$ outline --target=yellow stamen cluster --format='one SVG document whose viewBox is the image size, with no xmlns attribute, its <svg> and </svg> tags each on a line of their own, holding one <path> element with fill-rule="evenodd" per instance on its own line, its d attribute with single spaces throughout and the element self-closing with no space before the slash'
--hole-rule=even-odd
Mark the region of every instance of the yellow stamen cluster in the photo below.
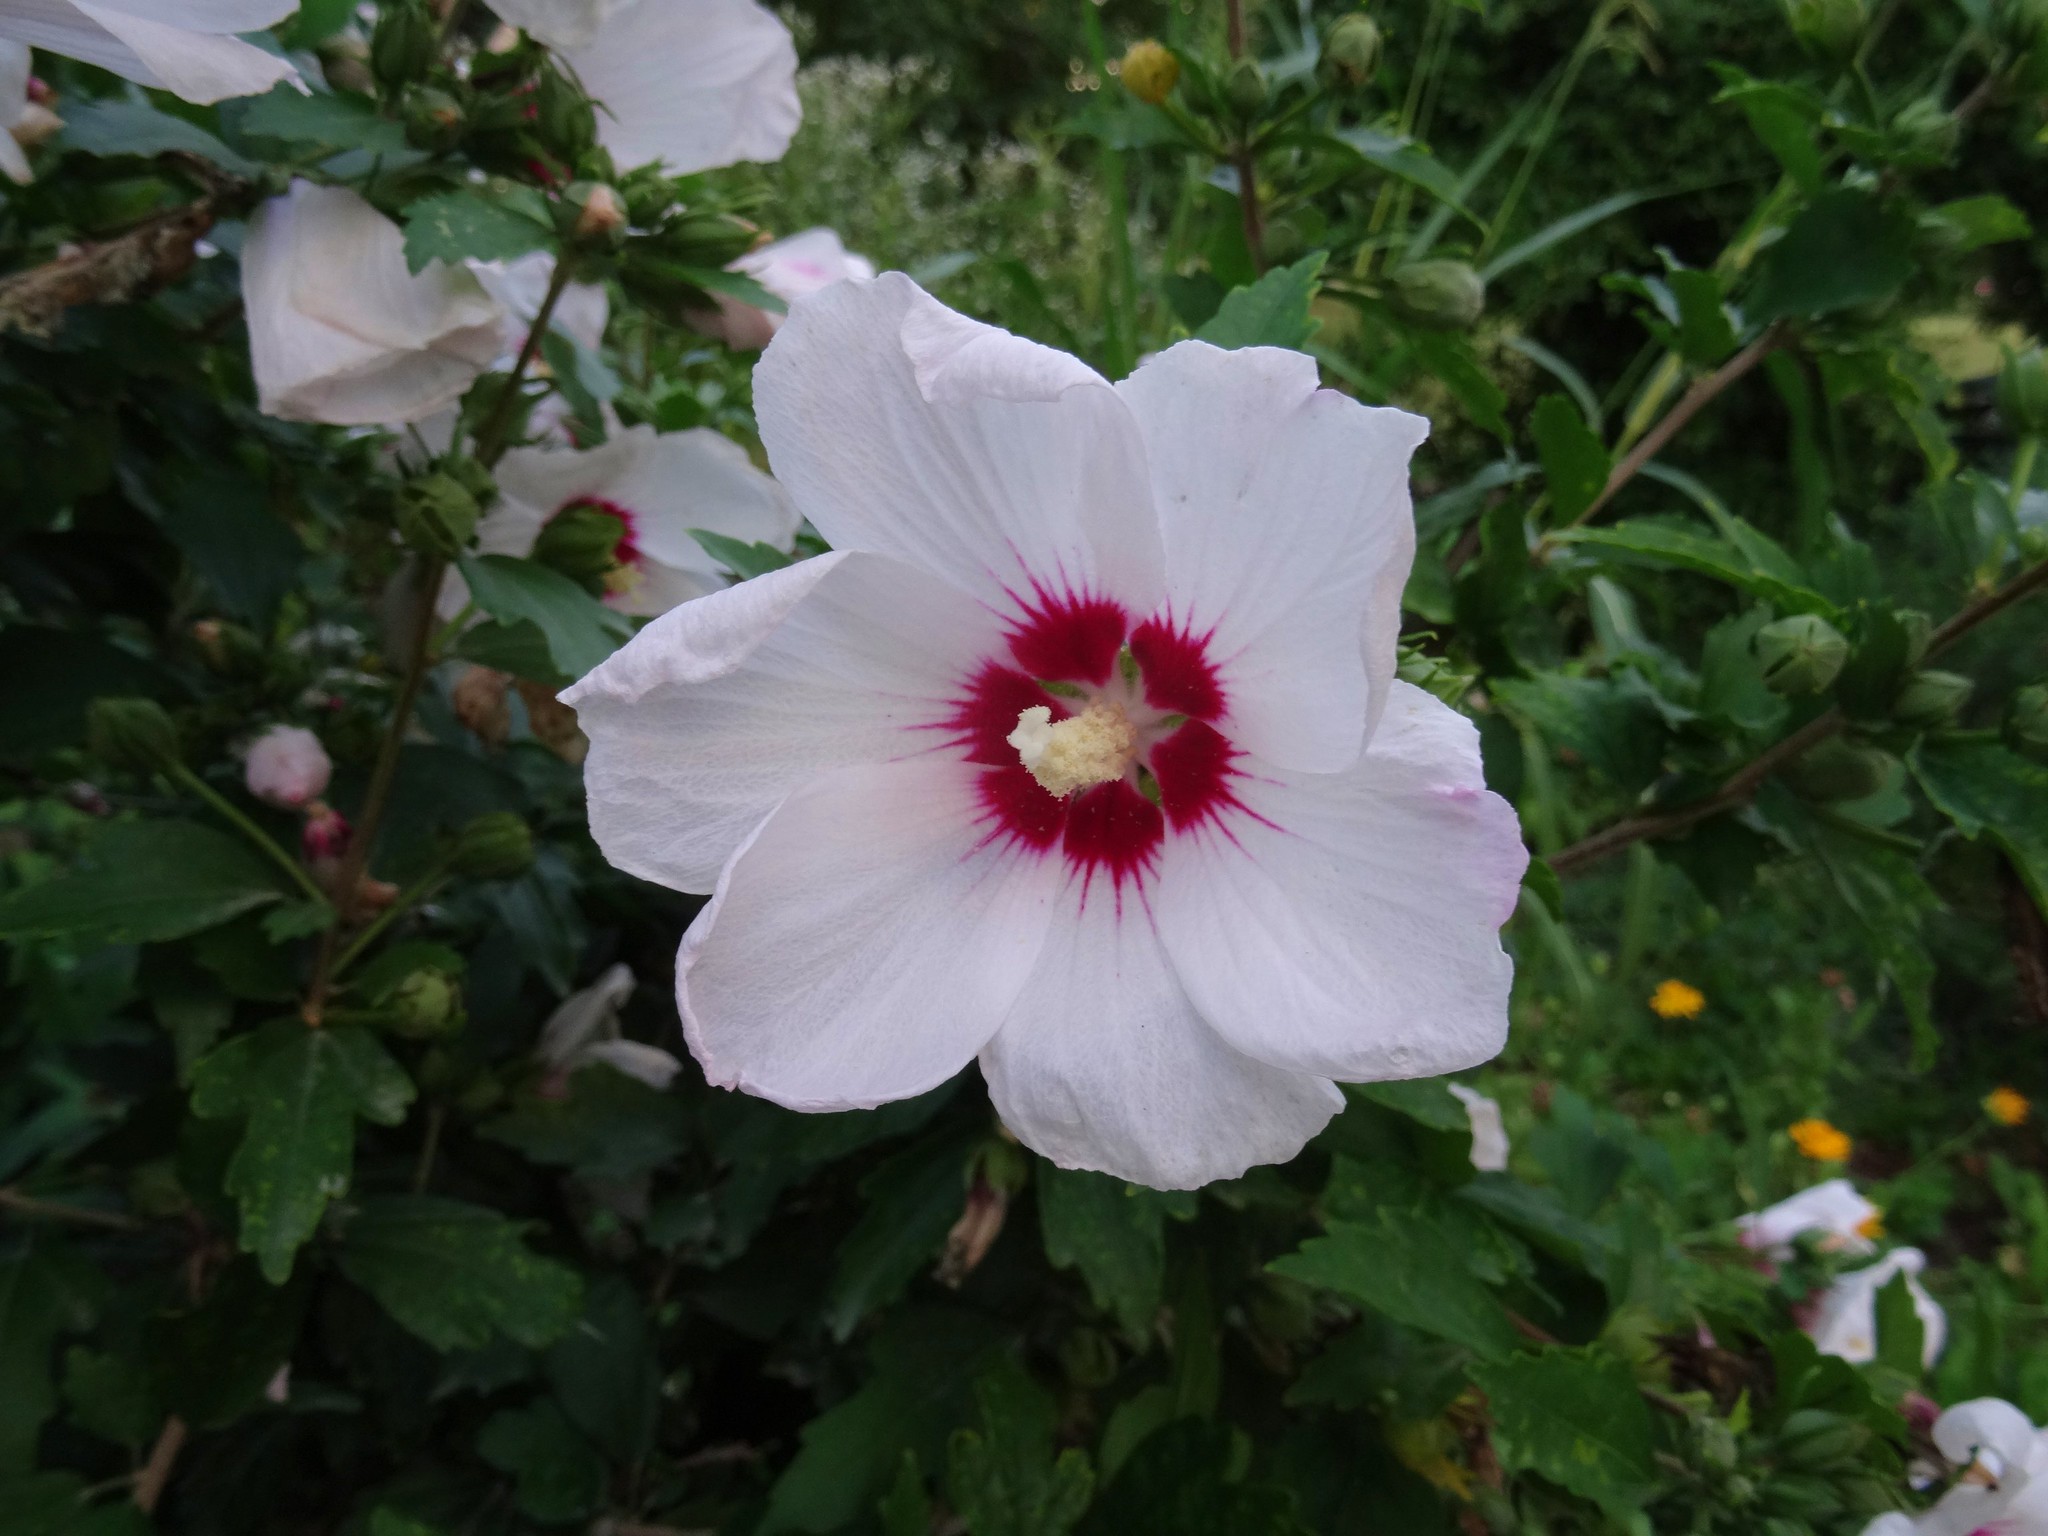
<svg viewBox="0 0 2048 1536">
<path fill-rule="evenodd" d="M 1137 754 L 1137 732 L 1122 707 L 1096 701 L 1078 716 L 1052 722 L 1049 708 L 1041 706 L 1022 710 L 1016 728 L 1005 740 L 1018 751 L 1023 765 L 1048 792 L 1061 799 L 1080 790 L 1122 778 Z"/>
<path fill-rule="evenodd" d="M 1681 980 L 1668 978 L 1657 985 L 1649 1000 L 1649 1006 L 1661 1019 L 1695 1019 L 1704 1009 L 1706 998 L 1700 990 Z"/>
<path fill-rule="evenodd" d="M 1852 1138 L 1824 1119 L 1806 1118 L 1788 1127 L 1788 1133 L 1800 1153 L 1811 1160 L 1823 1162 L 1847 1161 L 1853 1148 Z"/>
</svg>

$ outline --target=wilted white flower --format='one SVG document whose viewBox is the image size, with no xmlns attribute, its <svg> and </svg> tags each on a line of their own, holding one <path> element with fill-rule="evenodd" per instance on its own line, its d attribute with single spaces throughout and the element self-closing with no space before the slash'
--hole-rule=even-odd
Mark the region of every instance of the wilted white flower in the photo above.
<svg viewBox="0 0 2048 1536">
<path fill-rule="evenodd" d="M 623 1039 L 617 1013 L 637 985 L 630 969 L 624 964 L 614 964 L 590 986 L 567 997 L 544 1024 L 534 1055 L 545 1067 L 565 1078 L 582 1066 L 601 1063 L 657 1089 L 666 1089 L 681 1068 L 676 1057 L 658 1048 Z"/>
<path fill-rule="evenodd" d="M 847 250 L 836 231 L 820 227 L 771 243 L 731 263 L 730 270 L 749 276 L 787 305 L 844 279 L 875 277 L 874 265 L 866 258 Z M 693 312 L 685 317 L 694 328 L 738 350 L 764 349 L 781 325 L 784 317 L 725 294 L 716 294 L 717 310 Z"/>
<path fill-rule="evenodd" d="M 319 799 L 331 780 L 332 762 L 316 734 L 301 727 L 279 725 L 270 727 L 249 746 L 244 761 L 245 785 L 252 796 L 278 809 L 298 810 Z"/>
<path fill-rule="evenodd" d="M 282 80 L 299 81 L 291 63 L 232 35 L 264 29 L 296 12 L 299 0 L 79 0 L 0 0 L 0 37 L 98 65 L 142 85 L 166 89 L 185 99 L 202 105 L 231 97 L 265 93 Z"/>
<path fill-rule="evenodd" d="M 400 228 L 351 190 L 297 181 L 286 195 L 266 201 L 252 220 L 242 259 L 244 297 L 260 408 L 274 417 L 343 425 L 394 425 L 421 420 L 457 400 L 500 353 L 502 312 L 472 273 L 435 262 L 416 275 L 408 271 Z"/>
<path fill-rule="evenodd" d="M 1923 1331 L 1923 1365 L 1931 1369 L 1946 1343 L 1947 1323 L 1945 1311 L 1925 1290 L 1917 1278 L 1927 1265 L 1924 1254 L 1914 1247 L 1895 1249 L 1874 1265 L 1840 1275 L 1818 1301 L 1813 1318 L 1805 1329 L 1820 1351 L 1859 1365 L 1877 1358 L 1877 1300 L 1880 1290 L 1902 1273 Z"/>
<path fill-rule="evenodd" d="M 1497 1101 L 1467 1086 L 1454 1082 L 1446 1086 L 1465 1108 L 1472 1137 L 1471 1163 L 1480 1172 L 1501 1172 L 1508 1167 L 1511 1145 L 1505 1130 L 1501 1109 Z"/>
<path fill-rule="evenodd" d="M 34 176 L 25 151 L 62 127 L 61 119 L 34 98 L 31 49 L 26 45 L 0 39 L 0 173 L 19 184 L 28 184 Z"/>
<path fill-rule="evenodd" d="M 1512 808 L 1486 790 L 1471 723 L 1395 675 L 1400 596 L 1415 547 L 1406 465 L 1427 424 L 1320 388 L 1315 363 L 1299 353 L 1182 343 L 1117 387 L 1072 358 L 953 314 L 900 275 L 837 284 L 798 304 L 756 371 L 757 409 L 775 472 L 836 551 L 682 606 L 655 622 L 566 695 L 593 741 L 586 774 L 594 833 L 615 865 L 678 889 L 714 894 L 682 944 L 677 985 L 687 1042 L 711 1081 L 811 1112 L 865 1107 L 930 1090 L 979 1056 L 996 1108 L 1019 1139 L 1056 1161 L 1162 1187 L 1190 1187 L 1294 1154 L 1343 1104 L 1331 1079 L 1410 1078 L 1469 1068 L 1504 1043 L 1511 964 L 1497 941 L 1527 861 Z"/>
<path fill-rule="evenodd" d="M 497 469 L 499 498 L 477 527 L 479 551 L 521 557 L 531 553 L 549 520 L 565 512 L 585 508 L 615 517 L 622 527 L 606 600 L 621 612 L 651 616 L 724 586 L 723 568 L 709 556 L 691 533 L 694 528 L 746 542 L 790 548 L 800 521 L 786 493 L 773 478 L 757 469 L 740 446 L 709 427 L 664 435 L 641 425 L 612 431 L 606 443 L 586 451 L 526 447 L 506 454 Z M 467 589 L 452 575 L 441 596 L 440 611 L 450 617 L 467 602 Z"/>
<path fill-rule="evenodd" d="M 1844 1178 L 1835 1178 L 1805 1190 L 1758 1213 L 1740 1217 L 1736 1223 L 1744 1246 L 1780 1260 L 1789 1257 L 1796 1238 L 1809 1233 L 1819 1233 L 1822 1250 L 1860 1256 L 1876 1252 L 1874 1238 L 1881 1229 L 1881 1210 Z"/>
<path fill-rule="evenodd" d="M 1959 1403 L 1943 1413 L 1933 1426 L 1933 1438 L 1942 1455 L 1957 1467 L 1969 1469 L 1932 1509 L 1917 1517 L 1899 1513 L 1883 1515 L 1866 1527 L 1863 1536 L 2048 1536 L 2048 1431 L 2038 1430 L 2021 1410 L 2000 1399 L 1984 1398 Z"/>
</svg>

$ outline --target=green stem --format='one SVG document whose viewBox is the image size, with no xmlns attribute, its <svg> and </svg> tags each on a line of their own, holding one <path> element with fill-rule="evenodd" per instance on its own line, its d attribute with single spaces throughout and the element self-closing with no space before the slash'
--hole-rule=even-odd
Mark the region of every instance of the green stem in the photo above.
<svg viewBox="0 0 2048 1536">
<path fill-rule="evenodd" d="M 357 936 L 332 967 L 329 980 L 338 983 L 351 967 L 398 918 L 439 891 L 449 878 L 447 862 L 443 859 L 395 898 L 391 905 Z"/>
<path fill-rule="evenodd" d="M 165 770 L 167 776 L 202 799 L 288 875 L 310 900 L 326 905 L 326 897 L 304 868 L 258 826 L 189 768 L 182 764 L 174 764 Z"/>
<path fill-rule="evenodd" d="M 506 440 L 522 383 L 539 353 L 556 308 L 571 280 L 571 263 L 566 253 L 559 253 L 550 285 L 499 400 L 475 436 L 476 458 L 486 467 L 494 466 L 509 446 Z"/>
<path fill-rule="evenodd" d="M 1111 279 L 1107 296 L 1104 332 L 1106 360 L 1111 378 L 1122 378 L 1135 367 L 1138 285 L 1135 255 L 1130 236 L 1130 215 L 1124 156 L 1105 142 L 1101 150 L 1100 169 L 1109 206 L 1111 249 Z M 1098 11 L 1092 0 L 1081 0 L 1086 37 L 1097 79 L 1108 80 L 1106 47 Z"/>
</svg>

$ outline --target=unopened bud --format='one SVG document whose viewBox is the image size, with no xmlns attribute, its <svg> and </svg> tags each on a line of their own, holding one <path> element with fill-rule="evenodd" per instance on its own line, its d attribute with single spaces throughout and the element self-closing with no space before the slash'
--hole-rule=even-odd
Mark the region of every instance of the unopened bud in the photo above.
<svg viewBox="0 0 2048 1536">
<path fill-rule="evenodd" d="M 611 186 L 598 182 L 584 189 L 572 233 L 576 239 L 601 245 L 616 245 L 623 241 L 629 225 L 629 216 L 626 204 Z M 578 188 L 572 188 L 568 196 L 573 205 L 578 203 Z"/>
<path fill-rule="evenodd" d="M 1126 90 L 1139 101 L 1155 106 L 1164 102 L 1172 93 L 1178 83 L 1181 67 L 1178 57 L 1170 50 L 1155 40 L 1145 39 L 1131 44 L 1121 63 L 1118 76 Z"/>
<path fill-rule="evenodd" d="M 249 746 L 244 762 L 245 787 L 253 797 L 277 809 L 298 810 L 317 801 L 329 785 L 332 769 L 331 759 L 317 735 L 304 728 L 280 725 L 269 728 Z"/>
<path fill-rule="evenodd" d="M 2018 690 L 2010 701 L 2003 726 L 2004 739 L 2012 750 L 2037 762 L 2048 762 L 2048 684 L 2033 684 Z"/>
<path fill-rule="evenodd" d="M 351 837 L 350 823 L 337 811 L 322 801 L 314 801 L 304 808 L 305 818 L 301 831 L 301 851 L 309 863 L 338 860 L 347 852 Z"/>
<path fill-rule="evenodd" d="M 376 82 L 370 66 L 370 48 L 361 38 L 345 33 L 338 33 L 319 44 L 316 51 L 326 82 L 336 91 L 367 95 L 375 94 Z"/>
<path fill-rule="evenodd" d="M 406 483 L 399 492 L 396 523 L 408 545 L 423 554 L 452 559 L 467 547 L 482 511 L 477 498 L 458 476 L 444 469 Z"/>
<path fill-rule="evenodd" d="M 1961 710 L 1974 690 L 1973 680 L 1956 673 L 1925 668 L 1912 674 L 1894 699 L 1891 714 L 1899 724 L 1915 730 L 1934 730 L 1950 724 Z"/>
<path fill-rule="evenodd" d="M 1234 63 L 1224 79 L 1224 96 L 1231 109 L 1245 120 L 1255 119 L 1266 110 L 1269 98 L 1269 86 L 1264 70 L 1255 59 L 1244 57 Z"/>
<path fill-rule="evenodd" d="M 536 541 L 530 557 L 587 586 L 598 587 L 619 562 L 619 546 L 626 533 L 625 521 L 618 513 L 599 504 L 586 502 L 571 505 L 548 520 Z"/>
<path fill-rule="evenodd" d="M 453 979 L 436 970 L 422 969 L 409 974 L 391 994 L 385 1005 L 391 1031 L 409 1039 L 421 1040 L 443 1038 L 459 1033 L 465 1022 L 459 986 Z"/>
<path fill-rule="evenodd" d="M 408 93 L 405 109 L 405 123 L 408 140 L 414 147 L 432 153 L 447 153 L 461 142 L 466 127 L 462 104 L 449 92 L 436 88 L 422 88 Z"/>
<path fill-rule="evenodd" d="M 128 697 L 93 699 L 87 711 L 88 746 L 93 755 L 108 764 L 146 773 L 175 765 L 182 759 L 176 728 L 167 712 L 157 702 L 144 698 Z"/>
<path fill-rule="evenodd" d="M 675 208 L 677 199 L 673 182 L 659 175 L 637 174 L 621 187 L 630 223 L 635 227 L 651 228 L 657 225 Z"/>
<path fill-rule="evenodd" d="M 1892 120 L 1891 129 L 1899 158 L 1912 165 L 1927 166 L 1940 164 L 1949 158 L 1960 139 L 1961 123 L 1944 105 L 1939 98 L 1928 96 L 1915 99 L 1900 110 Z"/>
<path fill-rule="evenodd" d="M 258 670 L 264 658 L 263 647 L 254 634 L 242 626 L 218 619 L 201 619 L 192 625 L 190 635 L 208 669 L 224 675 L 247 676 Z"/>
<path fill-rule="evenodd" d="M 1826 804 L 1858 800 L 1877 792 L 1886 784 L 1896 760 L 1892 755 L 1872 746 L 1833 738 L 1808 750 L 1785 770 L 1784 776 L 1795 793 L 1810 801 Z"/>
<path fill-rule="evenodd" d="M 1370 17 L 1362 13 L 1352 13 L 1341 18 L 1332 26 L 1323 44 L 1319 68 L 1327 84 L 1340 89 L 1356 91 L 1370 83 L 1378 67 L 1382 46 L 1381 29 Z"/>
<path fill-rule="evenodd" d="M 1932 639 L 1933 627 L 1931 619 L 1924 611 L 1900 608 L 1894 615 L 1904 632 L 1906 639 L 1905 665 L 1917 666 L 1927 653 Z"/>
<path fill-rule="evenodd" d="M 534 859 L 534 847 L 531 829 L 523 819 L 513 812 L 490 813 L 472 821 L 460 833 L 450 862 L 457 873 L 485 880 L 505 880 L 518 877 L 531 867 Z"/>
<path fill-rule="evenodd" d="M 2031 346 L 2022 352 L 2007 357 L 1999 378 L 1998 399 L 2000 412 L 2011 431 L 2022 437 L 2048 436 L 2048 357 L 2039 346 Z"/>
<path fill-rule="evenodd" d="M 1452 259 L 1432 259 L 1405 265 L 1392 272 L 1390 298 L 1396 310 L 1411 322 L 1429 329 L 1469 330 L 1484 314 L 1486 294 L 1485 280 L 1467 263 Z"/>
<path fill-rule="evenodd" d="M 530 679 L 520 679 L 517 684 L 518 693 L 527 710 L 529 726 L 535 739 L 561 759 L 573 765 L 580 765 L 588 755 L 589 741 L 581 729 L 577 714 L 573 708 L 561 702 L 552 689 Z"/>
<path fill-rule="evenodd" d="M 1798 40 L 1814 55 L 1835 64 L 1846 64 L 1856 53 L 1862 42 L 1867 22 L 1865 0 L 1787 0 L 1788 19 Z"/>
<path fill-rule="evenodd" d="M 439 28 L 418 0 L 387 0 L 380 9 L 371 45 L 370 66 L 377 81 L 388 89 L 397 89 L 423 78 L 433 66 L 439 49 Z"/>
<path fill-rule="evenodd" d="M 1761 628 L 1754 641 L 1766 685 L 1776 692 L 1788 695 L 1815 694 L 1828 688 L 1841 673 L 1850 653 L 1849 643 L 1839 630 L 1818 615 L 1801 614 L 1779 619 Z"/>
<path fill-rule="evenodd" d="M 533 105 L 534 124 L 541 142 L 549 151 L 572 168 L 597 144 L 596 109 L 580 87 L 552 68 L 543 74 L 537 85 Z"/>
</svg>

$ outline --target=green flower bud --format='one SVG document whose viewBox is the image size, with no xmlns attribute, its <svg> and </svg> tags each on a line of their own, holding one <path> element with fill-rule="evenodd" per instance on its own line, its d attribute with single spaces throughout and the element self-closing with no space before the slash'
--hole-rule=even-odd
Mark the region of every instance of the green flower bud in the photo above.
<svg viewBox="0 0 2048 1536">
<path fill-rule="evenodd" d="M 1837 738 L 1821 742 L 1784 769 L 1784 777 L 1795 793 L 1807 800 L 1824 804 L 1857 800 L 1877 792 L 1887 782 L 1896 759 L 1878 748 Z"/>
<path fill-rule="evenodd" d="M 1131 45 L 1120 64 L 1119 77 L 1126 90 L 1139 101 L 1152 105 L 1160 105 L 1171 95 L 1178 82 L 1181 70 L 1180 61 L 1173 52 L 1155 40 L 1143 39 Z"/>
<path fill-rule="evenodd" d="M 662 255 L 686 266 L 721 268 L 752 250 L 763 237 L 759 226 L 728 213 L 687 213 L 670 222 L 660 231 L 656 242 Z"/>
<path fill-rule="evenodd" d="M 2009 428 L 2016 434 L 2024 437 L 2048 435 L 2048 358 L 2039 346 L 2030 346 L 2024 352 L 2007 356 L 1998 384 L 1999 410 Z"/>
<path fill-rule="evenodd" d="M 386 1004 L 391 1031 L 405 1038 L 423 1040 L 443 1038 L 459 1032 L 466 1021 L 461 1006 L 461 993 L 456 981 L 436 969 L 422 969 L 409 974 L 391 994 Z"/>
<path fill-rule="evenodd" d="M 439 28 L 419 0 L 387 0 L 380 10 L 371 45 L 371 70 L 378 82 L 388 89 L 394 90 L 422 79 L 434 66 L 439 48 Z"/>
<path fill-rule="evenodd" d="M 658 226 L 676 207 L 675 185 L 665 177 L 644 174 L 632 177 L 621 186 L 630 222 L 634 226 L 645 229 Z"/>
<path fill-rule="evenodd" d="M 1265 111 L 1269 98 L 1269 86 L 1265 73 L 1256 60 L 1245 56 L 1233 64 L 1224 81 L 1224 96 L 1231 109 L 1245 120 L 1254 119 Z"/>
<path fill-rule="evenodd" d="M 477 497 L 458 473 L 444 469 L 406 483 L 399 492 L 396 518 L 399 531 L 409 546 L 424 554 L 450 559 L 463 552 L 472 537 L 482 510 Z"/>
<path fill-rule="evenodd" d="M 405 126 L 408 140 L 414 147 L 430 153 L 441 154 L 454 149 L 462 140 L 466 126 L 462 105 L 452 93 L 436 88 L 424 87 L 408 92 L 405 107 Z"/>
<path fill-rule="evenodd" d="M 1847 63 L 1860 47 L 1867 23 L 1865 0 L 1787 0 L 1788 19 L 1798 40 L 1816 57 L 1838 65 Z"/>
<path fill-rule="evenodd" d="M 1961 135 L 1961 122 L 1934 96 L 1918 98 L 1899 111 L 1892 120 L 1891 129 L 1899 157 L 1910 164 L 1922 166 L 1937 165 L 1947 160 L 1954 151 Z"/>
<path fill-rule="evenodd" d="M 451 861 L 453 869 L 460 874 L 487 880 L 508 880 L 525 873 L 535 860 L 532 831 L 523 819 L 513 812 L 490 813 L 472 821 L 460 833 Z"/>
<path fill-rule="evenodd" d="M 191 628 L 191 638 L 208 668 L 223 675 L 238 677 L 255 676 L 262 670 L 267 652 L 256 636 L 243 626 L 227 621 L 209 618 L 196 621 Z"/>
<path fill-rule="evenodd" d="M 563 218 L 569 238 L 585 245 L 601 249 L 615 249 L 624 243 L 628 229 L 629 215 L 625 202 L 611 186 L 597 182 L 577 182 L 569 188 L 563 198 Z"/>
<path fill-rule="evenodd" d="M 554 515 L 543 527 L 530 557 L 587 586 L 599 586 L 618 565 L 618 547 L 627 530 L 619 514 L 592 503 L 577 503 Z"/>
<path fill-rule="evenodd" d="M 567 164 L 574 165 L 597 144 L 597 120 L 594 106 L 578 86 L 558 71 L 550 69 L 541 76 L 535 88 L 535 128 L 542 143 L 550 152 Z"/>
<path fill-rule="evenodd" d="M 2018 690 L 2010 701 L 2004 722 L 2003 732 L 2006 743 L 2013 751 L 2039 762 L 2048 762 L 2048 684 L 2033 684 Z"/>
<path fill-rule="evenodd" d="M 1892 716 L 1901 725 L 1918 730 L 1938 729 L 1951 723 L 1964 706 L 1974 689 L 1973 680 L 1955 673 L 1929 669 L 1913 672 L 1893 701 Z"/>
<path fill-rule="evenodd" d="M 1332 26 L 1323 43 L 1319 71 L 1327 85 L 1340 90 L 1358 91 L 1369 84 L 1377 70 L 1382 48 L 1382 34 L 1378 25 L 1366 14 L 1352 13 L 1341 18 Z"/>
<path fill-rule="evenodd" d="M 153 700 L 137 697 L 95 698 L 87 708 L 88 747 L 93 756 L 113 766 L 146 772 L 173 766 L 182 761 L 176 728 L 167 712 Z"/>
<path fill-rule="evenodd" d="M 1390 300 L 1397 312 L 1413 323 L 1431 330 L 1469 330 L 1485 313 L 1486 287 L 1483 278 L 1468 263 L 1450 259 L 1432 259 L 1403 265 L 1391 274 Z"/>
<path fill-rule="evenodd" d="M 1777 620 L 1763 627 L 1756 636 L 1755 647 L 1767 686 L 1777 693 L 1792 695 L 1819 693 L 1831 685 L 1844 667 L 1850 652 L 1848 640 L 1832 625 L 1817 615 L 1801 614 Z"/>
<path fill-rule="evenodd" d="M 1906 661 L 1907 666 L 1917 666 L 1925 656 L 1931 642 L 1933 628 L 1932 621 L 1926 613 L 1920 610 L 1902 609 L 1895 612 L 1895 616 L 1905 633 L 1907 642 Z"/>
</svg>

